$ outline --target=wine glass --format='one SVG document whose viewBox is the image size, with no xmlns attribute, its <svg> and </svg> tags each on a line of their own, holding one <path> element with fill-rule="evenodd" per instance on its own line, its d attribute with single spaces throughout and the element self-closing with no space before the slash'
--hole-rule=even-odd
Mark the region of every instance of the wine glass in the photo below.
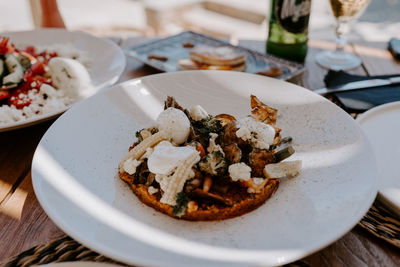
<svg viewBox="0 0 400 267">
<path fill-rule="evenodd" d="M 325 51 L 321 52 L 316 55 L 316 62 L 324 68 L 335 70 L 347 70 L 355 68 L 361 65 L 361 61 L 359 57 L 353 54 L 345 52 L 344 48 L 348 40 L 343 36 L 350 31 L 350 24 L 354 21 L 362 14 L 370 2 L 370 0 L 330 0 L 331 7 L 336 20 L 335 35 L 336 33 L 336 49 L 333 51 Z"/>
</svg>

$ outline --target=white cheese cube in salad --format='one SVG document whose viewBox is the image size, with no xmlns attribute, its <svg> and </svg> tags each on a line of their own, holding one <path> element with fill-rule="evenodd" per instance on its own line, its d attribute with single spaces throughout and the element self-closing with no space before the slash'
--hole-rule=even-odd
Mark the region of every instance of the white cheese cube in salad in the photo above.
<svg viewBox="0 0 400 267">
<path fill-rule="evenodd" d="M 191 106 L 189 113 L 190 117 L 195 121 L 199 121 L 208 117 L 208 113 L 199 105 L 197 105 L 192 107 Z"/>
<path fill-rule="evenodd" d="M 251 177 L 251 167 L 242 162 L 234 164 L 233 164 L 228 167 L 228 171 L 230 176 L 233 181 L 246 181 L 250 179 Z"/>
<path fill-rule="evenodd" d="M 294 161 L 285 161 L 277 163 L 267 164 L 264 169 L 264 173 L 267 177 L 274 178 L 293 177 L 297 176 L 301 169 L 302 165 L 302 161 L 301 160 L 298 160 Z"/>
<path fill-rule="evenodd" d="M 152 186 L 149 186 L 148 189 L 148 193 L 152 195 L 158 192 L 160 190 Z"/>
<path fill-rule="evenodd" d="M 129 158 L 124 162 L 123 166 L 123 170 L 129 174 L 131 175 L 135 174 L 137 168 L 142 162 L 135 159 Z"/>
<path fill-rule="evenodd" d="M 265 185 L 268 180 L 269 179 L 267 179 L 256 177 L 252 178 L 248 181 L 251 181 L 252 187 L 248 187 L 247 192 L 250 193 L 260 193 L 262 189 L 263 189 Z"/>
<path fill-rule="evenodd" d="M 269 149 L 270 145 L 272 145 L 275 137 L 275 129 L 271 125 L 258 121 L 252 117 L 246 117 L 237 121 L 237 125 L 238 129 L 236 132 L 236 136 L 241 139 L 245 141 L 249 141 L 254 144 L 255 148 L 265 149 Z"/>
</svg>

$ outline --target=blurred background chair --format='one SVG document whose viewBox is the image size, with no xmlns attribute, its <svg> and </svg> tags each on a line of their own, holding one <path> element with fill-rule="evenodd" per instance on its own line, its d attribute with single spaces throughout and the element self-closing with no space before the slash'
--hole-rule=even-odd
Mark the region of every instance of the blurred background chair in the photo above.
<svg viewBox="0 0 400 267">
<path fill-rule="evenodd" d="M 30 6 L 31 7 L 32 17 L 35 28 L 41 27 L 50 28 L 65 28 L 65 24 L 63 19 L 61 15 L 57 4 L 57 0 L 29 0 Z"/>
</svg>

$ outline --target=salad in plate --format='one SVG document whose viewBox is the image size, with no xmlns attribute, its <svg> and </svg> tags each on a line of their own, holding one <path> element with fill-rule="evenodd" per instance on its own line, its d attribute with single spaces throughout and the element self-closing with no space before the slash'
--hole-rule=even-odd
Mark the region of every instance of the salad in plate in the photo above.
<svg viewBox="0 0 400 267">
<path fill-rule="evenodd" d="M 62 109 L 77 101 L 87 96 L 92 94 L 94 90 L 88 70 L 89 60 L 84 53 L 67 44 L 61 44 L 43 47 L 29 45 L 20 47 L 12 43 L 9 38 L 0 35 L 0 125 L 8 123 L 16 122 Z"/>
</svg>

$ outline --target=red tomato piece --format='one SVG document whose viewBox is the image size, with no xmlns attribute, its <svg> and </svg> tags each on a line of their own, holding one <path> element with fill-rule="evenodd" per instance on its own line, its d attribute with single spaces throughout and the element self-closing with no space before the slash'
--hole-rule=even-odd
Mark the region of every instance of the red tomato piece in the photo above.
<svg viewBox="0 0 400 267">
<path fill-rule="evenodd" d="M 45 69 L 46 65 L 42 62 L 38 61 L 36 63 L 31 66 L 32 73 L 35 75 L 43 75 L 45 73 Z"/>
<path fill-rule="evenodd" d="M 58 57 L 58 53 L 56 52 L 53 52 L 49 53 L 49 55 L 51 58 L 56 57 Z"/>
<path fill-rule="evenodd" d="M 52 82 L 51 78 L 49 78 L 42 76 L 36 75 L 38 76 L 34 76 L 33 81 L 41 84 L 40 85 L 39 88 L 42 84 L 46 83 L 44 84 L 48 84 L 51 85 L 52 83 Z"/>
<path fill-rule="evenodd" d="M 0 45 L 0 54 L 7 54 L 15 51 L 14 47 L 10 44 L 9 43 L 8 44 L 9 38 L 5 37 L 0 37 L 1 38 Z"/>
<path fill-rule="evenodd" d="M 35 47 L 33 46 L 27 46 L 24 51 L 29 54 L 33 56 L 35 56 Z"/>
<path fill-rule="evenodd" d="M 1 100 L 8 98 L 10 96 L 10 92 L 7 90 L 4 90 L 0 91 L 0 100 Z"/>
</svg>

